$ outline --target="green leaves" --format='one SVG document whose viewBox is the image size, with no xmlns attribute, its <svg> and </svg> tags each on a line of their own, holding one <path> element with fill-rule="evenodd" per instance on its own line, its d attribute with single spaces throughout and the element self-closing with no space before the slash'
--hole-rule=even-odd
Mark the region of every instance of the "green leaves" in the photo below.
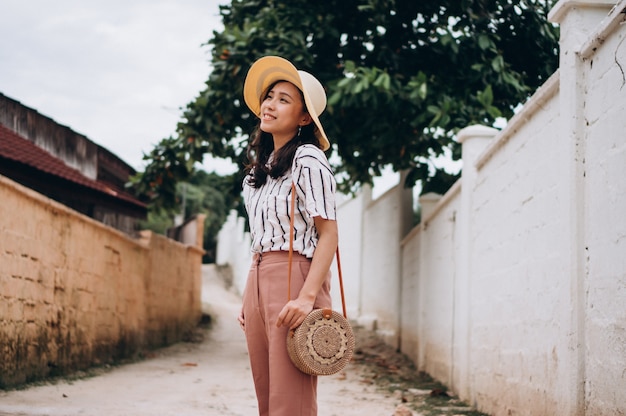
<svg viewBox="0 0 626 416">
<path fill-rule="evenodd" d="M 485 34 L 480 34 L 477 38 L 478 45 L 481 50 L 485 51 L 491 49 L 495 49 L 495 45 L 489 37 Z"/>
<path fill-rule="evenodd" d="M 242 102 L 242 85 L 249 66 L 262 55 L 276 54 L 291 60 L 295 65 L 316 75 L 328 90 L 328 110 L 320 117 L 339 160 L 334 169 L 344 179 L 343 189 L 352 189 L 371 180 L 385 166 L 390 165 L 396 170 L 409 170 L 408 186 L 419 180 L 435 189 L 451 180 L 439 172 L 430 161 L 448 148 L 458 155 L 454 136 L 459 129 L 474 123 L 491 125 L 497 117 L 512 117 L 513 109 L 547 79 L 557 67 L 558 30 L 545 20 L 550 4 L 541 0 L 465 0 L 461 2 L 425 0 L 292 0 L 288 4 L 271 0 L 234 0 L 220 8 L 225 30 L 213 34 L 210 40 L 212 70 L 204 90 L 188 104 L 177 130 L 177 138 L 164 139 L 146 158 L 149 166 L 133 183 L 157 206 L 168 208 L 176 205 L 174 182 L 190 175 L 194 164 L 205 152 L 240 163 L 244 162 L 246 138 L 258 122 Z"/>
<path fill-rule="evenodd" d="M 491 85 L 487 85 L 487 87 L 481 92 L 480 90 L 477 94 L 477 101 L 482 104 L 484 108 L 491 117 L 495 119 L 501 116 L 501 112 L 497 107 L 493 106 L 493 93 Z"/>
</svg>

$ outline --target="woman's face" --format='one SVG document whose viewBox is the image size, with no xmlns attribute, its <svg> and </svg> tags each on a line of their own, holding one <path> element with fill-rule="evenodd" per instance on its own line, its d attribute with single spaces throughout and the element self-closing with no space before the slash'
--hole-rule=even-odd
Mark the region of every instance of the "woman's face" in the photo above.
<svg viewBox="0 0 626 416">
<path fill-rule="evenodd" d="M 299 127 L 310 123 L 311 119 L 310 115 L 304 111 L 304 106 L 301 93 L 298 88 L 289 82 L 284 81 L 280 81 L 272 87 L 261 104 L 260 111 L 260 127 L 262 131 L 272 134 L 275 140 L 284 140 L 288 141 L 296 135 Z"/>
</svg>

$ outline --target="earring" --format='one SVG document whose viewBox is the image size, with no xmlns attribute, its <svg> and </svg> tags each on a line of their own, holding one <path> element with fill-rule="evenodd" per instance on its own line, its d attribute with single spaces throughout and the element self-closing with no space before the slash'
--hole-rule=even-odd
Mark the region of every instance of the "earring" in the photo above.
<svg viewBox="0 0 626 416">
<path fill-rule="evenodd" d="M 299 126 L 298 131 L 298 132 L 297 136 L 300 137 L 301 133 L 302 126 Z"/>
</svg>

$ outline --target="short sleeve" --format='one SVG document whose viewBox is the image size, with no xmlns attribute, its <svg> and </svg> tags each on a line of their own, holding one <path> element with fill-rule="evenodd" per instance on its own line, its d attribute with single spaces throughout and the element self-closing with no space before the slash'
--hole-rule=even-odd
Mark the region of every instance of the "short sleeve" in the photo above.
<svg viewBox="0 0 626 416">
<path fill-rule="evenodd" d="M 322 150 L 313 145 L 303 145 L 298 148 L 295 155 L 292 169 L 293 179 L 296 185 L 298 194 L 304 201 L 305 208 L 308 214 L 312 217 L 319 216 L 328 220 L 336 220 L 336 204 L 335 200 L 336 186 L 336 181 L 332 170 L 326 156 Z"/>
</svg>

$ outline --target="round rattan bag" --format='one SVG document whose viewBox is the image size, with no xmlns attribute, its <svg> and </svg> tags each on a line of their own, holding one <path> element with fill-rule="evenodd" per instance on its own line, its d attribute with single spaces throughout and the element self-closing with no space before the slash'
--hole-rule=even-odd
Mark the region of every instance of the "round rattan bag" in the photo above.
<svg viewBox="0 0 626 416">
<path fill-rule="evenodd" d="M 355 346 L 355 339 L 352 328 L 348 320 L 341 313 L 327 309 L 315 309 L 308 315 L 303 323 L 297 329 L 289 331 L 287 338 L 287 347 L 290 358 L 296 367 L 304 373 L 312 375 L 331 375 L 343 370 L 352 358 Z"/>
</svg>

